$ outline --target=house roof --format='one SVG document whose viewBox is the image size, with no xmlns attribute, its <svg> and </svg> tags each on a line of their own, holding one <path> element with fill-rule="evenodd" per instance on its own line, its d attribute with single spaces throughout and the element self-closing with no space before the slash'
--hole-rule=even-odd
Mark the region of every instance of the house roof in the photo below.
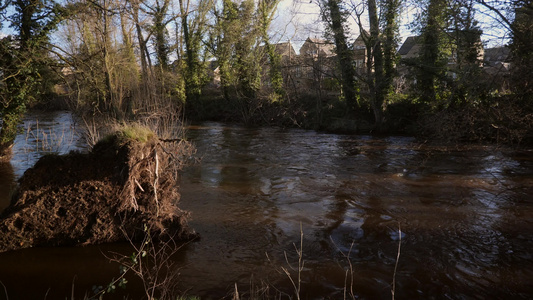
<svg viewBox="0 0 533 300">
<path fill-rule="evenodd" d="M 293 47 L 291 42 L 282 42 L 280 43 L 274 44 L 270 44 L 275 47 L 274 48 L 276 53 L 282 56 L 289 55 L 289 52 L 291 55 L 295 55 L 296 52 L 295 51 Z M 264 44 L 259 46 L 259 50 L 262 51 L 266 51 L 266 48 Z"/>
<path fill-rule="evenodd" d="M 332 45 L 334 44 L 328 41 L 323 39 L 315 38 L 308 37 L 306 41 L 306 42 L 308 41 L 315 44 L 317 44 Z"/>
<path fill-rule="evenodd" d="M 355 39 L 353 44 L 362 44 L 360 43 L 364 44 L 364 42 L 365 42 L 362 34 L 361 34 Z"/>
<path fill-rule="evenodd" d="M 370 37 L 370 33 L 366 30 L 361 28 L 359 36 L 355 39 L 354 43 L 363 43 L 365 42 L 365 38 L 369 38 Z"/>
<path fill-rule="evenodd" d="M 398 51 L 398 54 L 402 56 L 405 56 L 414 49 L 412 48 L 419 43 L 420 36 L 409 36 L 404 42 Z"/>
<path fill-rule="evenodd" d="M 332 43 L 326 40 L 315 38 L 308 37 L 303 46 L 301 47 L 304 48 L 309 44 L 314 45 L 318 45 L 318 47 L 322 55 L 328 56 L 332 56 L 335 55 L 335 45 Z"/>
<path fill-rule="evenodd" d="M 490 64 L 495 64 L 499 62 L 507 62 L 509 59 L 510 54 L 510 50 L 509 48 L 505 46 L 500 46 L 502 47 L 489 48 L 484 50 L 484 62 Z"/>
<path fill-rule="evenodd" d="M 285 42 L 281 43 L 278 43 L 274 45 L 276 53 L 283 57 L 284 56 L 296 56 L 296 53 L 291 43 L 289 42 Z"/>
</svg>

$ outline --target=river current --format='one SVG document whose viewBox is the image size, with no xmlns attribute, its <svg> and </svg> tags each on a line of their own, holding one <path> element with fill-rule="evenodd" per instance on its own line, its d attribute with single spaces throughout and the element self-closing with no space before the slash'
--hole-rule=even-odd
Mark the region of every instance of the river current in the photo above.
<svg viewBox="0 0 533 300">
<path fill-rule="evenodd" d="M 182 173 L 180 206 L 193 214 L 190 224 L 202 237 L 199 241 L 184 245 L 174 259 L 180 270 L 179 288 L 188 294 L 200 296 L 204 299 L 220 299 L 231 294 L 236 284 L 242 295 L 267 291 L 274 298 L 295 292 L 291 281 L 300 278 L 302 299 L 341 299 L 354 297 L 364 299 L 390 299 L 392 289 L 397 299 L 527 299 L 533 296 L 533 151 L 504 149 L 491 146 L 443 147 L 424 145 L 409 137 L 386 137 L 328 134 L 296 129 L 266 128 L 247 128 L 216 123 L 188 127 L 188 139 L 196 145 L 200 162 L 186 168 Z M 36 248 L 0 254 L 0 279 L 11 299 L 55 299 L 90 293 L 93 286 L 104 285 L 118 275 L 118 266 L 104 256 L 111 251 L 130 251 L 127 244 L 114 244 L 77 248 Z M 0 167 L 0 191 L 5 195 L 12 178 L 17 178 L 43 153 L 28 134 L 32 118 L 45 118 L 37 114 L 27 116 L 11 162 Z M 67 112 L 38 123 L 50 136 L 76 124 Z M 46 150 L 62 153 L 71 149 L 83 149 L 78 128 L 73 128 L 57 149 Z M 126 291 L 137 292 L 133 280 Z M 0 299 L 5 296 L 0 287 Z"/>
</svg>

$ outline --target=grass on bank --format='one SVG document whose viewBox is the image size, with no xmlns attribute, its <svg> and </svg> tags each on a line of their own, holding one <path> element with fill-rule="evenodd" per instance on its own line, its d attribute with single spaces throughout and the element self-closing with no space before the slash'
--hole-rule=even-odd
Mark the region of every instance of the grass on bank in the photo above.
<svg viewBox="0 0 533 300">
<path fill-rule="evenodd" d="M 156 136 L 155 132 L 147 126 L 135 122 L 125 123 L 118 123 L 111 123 L 104 129 L 96 130 L 98 129 L 90 130 L 86 130 L 85 135 L 88 142 L 89 146 L 93 147 L 96 143 L 110 141 L 111 139 L 118 138 L 119 143 L 124 143 L 128 141 L 134 141 L 144 143 L 153 140 Z M 89 125 L 86 120 L 86 126 L 94 126 L 94 120 L 93 125 Z"/>
<path fill-rule="evenodd" d="M 133 140 L 144 143 L 154 139 L 155 138 L 155 134 L 151 129 L 147 127 L 137 123 L 132 123 L 128 124 L 124 124 L 120 125 L 116 131 L 119 138 L 127 140 Z"/>
</svg>

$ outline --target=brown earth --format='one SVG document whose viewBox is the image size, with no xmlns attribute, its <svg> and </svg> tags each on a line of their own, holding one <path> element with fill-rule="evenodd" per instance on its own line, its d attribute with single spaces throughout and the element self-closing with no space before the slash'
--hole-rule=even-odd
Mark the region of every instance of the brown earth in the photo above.
<svg viewBox="0 0 533 300">
<path fill-rule="evenodd" d="M 187 227 L 188 213 L 178 208 L 177 204 L 179 200 L 178 172 L 183 165 L 183 158 L 192 148 L 188 143 L 181 141 L 163 141 L 155 137 L 146 142 L 126 140 L 115 135 L 99 143 L 88 153 L 71 153 L 67 155 L 48 155 L 41 158 L 34 167 L 26 171 L 20 181 L 18 190 L 11 204 L 0 216 L 0 252 L 38 246 L 59 246 L 82 245 L 141 239 L 145 236 L 147 227 L 152 237 L 180 239 L 190 239 L 196 237 L 195 233 Z"/>
</svg>

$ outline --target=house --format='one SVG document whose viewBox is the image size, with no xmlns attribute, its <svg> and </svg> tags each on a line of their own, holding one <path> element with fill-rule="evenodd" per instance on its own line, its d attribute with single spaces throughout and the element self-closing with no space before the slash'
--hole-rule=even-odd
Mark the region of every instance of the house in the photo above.
<svg viewBox="0 0 533 300">
<path fill-rule="evenodd" d="M 487 82 L 487 86 L 488 86 L 494 90 L 504 91 L 509 89 L 509 78 L 511 65 L 510 48 L 503 46 L 497 47 L 485 49 L 484 53 L 483 64 L 483 73 L 485 74 L 484 78 Z"/>
<path fill-rule="evenodd" d="M 287 41 L 289 42 L 279 43 L 275 45 L 275 52 L 280 55 L 281 61 L 281 73 L 283 78 L 283 82 L 288 83 L 294 80 L 295 74 L 299 73 L 300 67 L 299 57 L 293 47 L 291 41 Z"/>
<path fill-rule="evenodd" d="M 293 47 L 290 41 L 287 42 L 275 44 L 275 52 L 281 57 L 281 61 L 282 65 L 285 65 L 294 60 L 297 56 L 296 52 Z"/>
<path fill-rule="evenodd" d="M 298 56 L 290 41 L 274 44 L 273 45 L 275 54 L 279 55 L 280 60 L 281 74 L 285 83 L 290 79 L 296 64 L 297 66 Z M 270 75 L 270 59 L 265 45 L 259 47 L 259 52 L 262 57 L 261 63 L 262 65 L 262 79 L 265 84 L 269 86 L 271 82 Z"/>
<path fill-rule="evenodd" d="M 335 51 L 335 45 L 331 42 L 324 40 L 313 38 L 308 38 L 301 47 L 299 59 L 300 68 L 299 77 L 315 81 L 328 77 L 327 78 L 333 77 L 336 69 L 334 59 L 336 55 Z"/>
<path fill-rule="evenodd" d="M 316 59 L 321 58 L 327 58 L 335 55 L 335 45 L 331 42 L 322 39 L 312 38 L 308 37 L 302 46 L 300 50 L 300 54 L 301 56 L 310 58 L 311 57 Z"/>
<path fill-rule="evenodd" d="M 209 85 L 210 87 L 219 88 L 221 85 L 220 67 L 218 63 L 218 61 L 214 60 L 210 60 L 207 65 L 207 69 L 208 75 L 212 80 Z"/>
<path fill-rule="evenodd" d="M 296 53 L 290 41 L 286 42 L 283 42 L 271 45 L 275 48 L 274 49 L 275 53 L 281 58 L 281 61 L 282 65 L 287 63 L 297 58 L 298 55 Z M 263 56 L 264 64 L 268 61 L 269 57 L 265 45 L 261 45 L 263 46 L 259 46 L 258 51 Z"/>
<path fill-rule="evenodd" d="M 468 69 L 473 64 L 478 67 L 483 67 L 484 49 L 481 37 L 481 30 L 462 30 L 460 31 L 456 31 L 452 33 L 455 42 L 452 48 L 452 53 L 447 64 L 456 69 L 462 69 L 466 66 Z"/>
<path fill-rule="evenodd" d="M 366 71 L 367 54 L 367 47 L 363 37 L 363 33 L 354 41 L 353 46 L 353 51 L 355 67 L 357 72 L 360 73 L 365 73 Z"/>
<path fill-rule="evenodd" d="M 395 80 L 402 85 L 405 83 L 405 78 L 411 77 L 412 68 L 411 67 L 415 65 L 415 62 L 419 55 L 421 51 L 422 45 L 421 36 L 408 36 L 405 40 L 399 49 L 397 53 L 400 58 L 400 62 L 397 67 L 397 70 L 400 77 Z"/>
<path fill-rule="evenodd" d="M 422 45 L 420 36 L 411 36 L 407 38 L 406 39 L 398 51 L 398 55 L 400 56 L 402 60 L 415 58 L 419 55 L 421 48 Z"/>
<path fill-rule="evenodd" d="M 509 64 L 510 58 L 510 50 L 508 47 L 504 46 L 499 46 L 501 47 L 497 47 L 485 49 L 484 53 L 483 62 L 485 67 L 492 67 L 497 66 L 503 64 Z"/>
<path fill-rule="evenodd" d="M 458 70 L 471 67 L 473 62 L 478 67 L 483 67 L 483 45 L 481 39 L 481 32 L 466 32 L 460 31 L 451 33 L 448 35 L 454 37 L 453 42 L 450 43 L 451 47 L 449 49 L 451 54 L 449 55 L 447 65 L 448 75 L 456 78 Z M 417 65 L 417 59 L 420 55 L 423 48 L 423 38 L 420 36 L 411 36 L 406 39 L 397 52 L 401 60 L 398 70 L 400 76 L 405 77 L 411 75 L 412 67 Z M 469 42 L 474 38 L 473 48 L 468 48 Z M 471 35 L 475 33 L 475 37 Z"/>
</svg>

